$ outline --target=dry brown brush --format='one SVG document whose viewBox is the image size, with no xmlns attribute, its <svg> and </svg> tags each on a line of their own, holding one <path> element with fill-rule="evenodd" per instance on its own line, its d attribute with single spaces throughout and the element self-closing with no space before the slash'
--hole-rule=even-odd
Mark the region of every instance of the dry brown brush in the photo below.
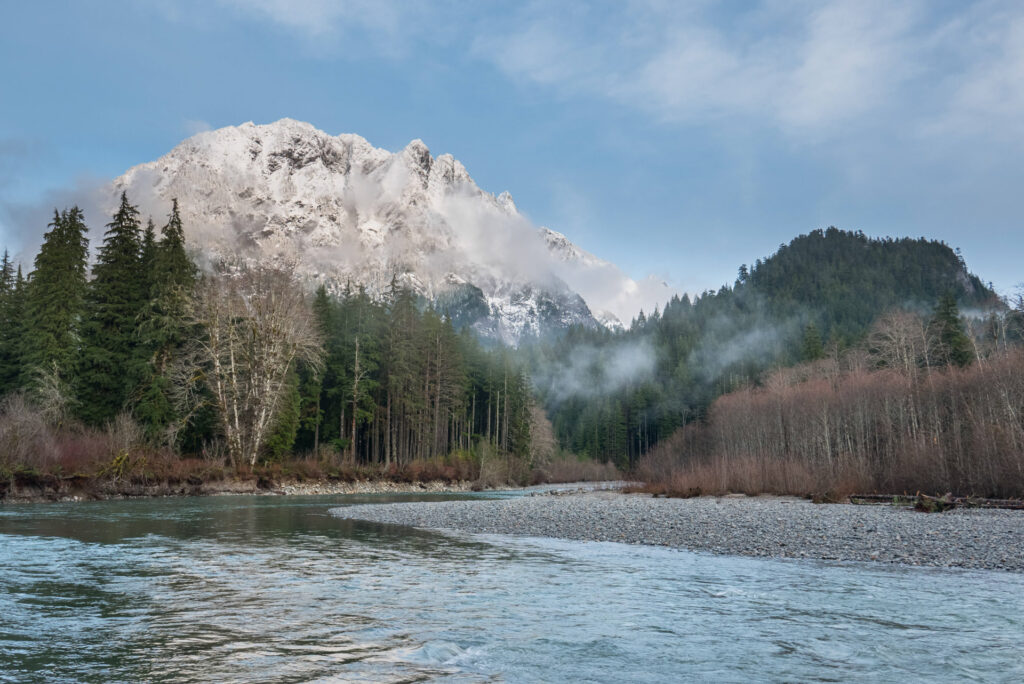
<svg viewBox="0 0 1024 684">
<path fill-rule="evenodd" d="M 685 427 L 661 444 L 641 464 L 639 474 L 653 490 L 677 495 L 716 494 L 724 492 L 818 494 L 839 498 L 854 492 L 895 493 L 928 492 L 1003 498 L 1024 496 L 1024 350 L 997 353 L 966 368 L 921 368 L 900 356 L 884 368 L 872 370 L 862 356 L 852 355 L 842 363 L 829 361 L 776 372 L 761 387 L 746 389 L 720 397 L 711 407 L 706 422 Z"/>
</svg>

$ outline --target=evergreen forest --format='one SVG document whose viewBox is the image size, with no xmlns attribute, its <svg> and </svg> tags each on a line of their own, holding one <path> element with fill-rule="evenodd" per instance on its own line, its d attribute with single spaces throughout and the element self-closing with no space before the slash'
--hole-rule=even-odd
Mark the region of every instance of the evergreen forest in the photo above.
<svg viewBox="0 0 1024 684">
<path fill-rule="evenodd" d="M 708 458 L 737 449 L 679 436 L 720 422 L 730 398 L 778 385 L 782 368 L 846 367 L 861 353 L 868 367 L 916 377 L 917 370 L 966 369 L 1024 342 L 1024 315 L 969 272 L 961 256 L 942 242 L 919 239 L 877 239 L 833 228 L 803 234 L 768 257 L 740 267 L 735 283 L 696 296 L 674 297 L 661 309 L 641 314 L 624 330 L 577 326 L 524 342 L 518 349 L 483 344 L 471 328 L 457 326 L 459 311 L 425 301 L 396 282 L 377 297 L 355 284 L 313 286 L 276 269 L 236 263 L 202 274 L 189 255 L 177 201 L 159 228 L 124 196 L 92 254 L 83 214 L 77 207 L 55 213 L 32 264 L 23 266 L 4 252 L 0 277 L 0 467 L 8 481 L 33 477 L 184 478 L 200 479 L 244 471 L 256 477 L 286 476 L 478 479 L 493 484 L 528 481 L 555 458 L 612 464 L 622 472 L 678 471 L 678 454 L 664 445 L 688 444 L 683 451 Z"/>
<path fill-rule="evenodd" d="M 32 267 L 26 270 L 4 253 L 0 288 L 0 396 L 4 397 L 0 463 L 9 473 L 43 464 L 77 466 L 76 452 L 93 449 L 104 468 L 120 457 L 122 469 L 156 453 L 254 468 L 289 461 L 299 454 L 353 474 L 362 466 L 393 474 L 477 477 L 492 463 L 500 465 L 493 477 L 523 481 L 530 477 L 531 386 L 524 367 L 508 348 L 486 349 L 469 329 L 456 330 L 450 318 L 424 305 L 414 294 L 393 284 L 383 298 L 371 298 L 363 289 L 346 286 L 331 295 L 324 286 L 312 291 L 283 272 L 236 264 L 230 273 L 201 275 L 187 252 L 177 202 L 162 228 L 143 220 L 124 194 L 89 268 L 88 228 L 78 207 L 55 213 Z M 91 447 L 97 434 L 116 436 Z M 129 445 L 112 454 L 112 441 Z"/>
<path fill-rule="evenodd" d="M 891 310 L 911 311 L 929 316 L 938 303 L 945 302 L 944 318 L 959 321 L 959 306 L 984 313 L 976 324 L 991 332 L 1007 307 L 991 289 L 969 271 L 959 254 L 943 243 L 921 239 L 872 239 L 861 233 L 829 228 L 797 237 L 768 258 L 740 267 L 735 283 L 693 297 L 674 297 L 663 309 L 639 315 L 623 333 L 577 326 L 562 337 L 525 344 L 523 351 L 559 438 L 566 449 L 600 459 L 610 459 L 629 470 L 641 456 L 684 424 L 705 419 L 710 403 L 723 394 L 760 383 L 768 371 L 843 353 L 863 344 L 875 320 Z M 567 389 L 566 373 L 586 377 L 575 385 L 600 391 Z M 1022 340 L 1019 326 L 1009 332 L 1014 340 Z M 956 360 L 966 362 L 962 343 Z"/>
</svg>

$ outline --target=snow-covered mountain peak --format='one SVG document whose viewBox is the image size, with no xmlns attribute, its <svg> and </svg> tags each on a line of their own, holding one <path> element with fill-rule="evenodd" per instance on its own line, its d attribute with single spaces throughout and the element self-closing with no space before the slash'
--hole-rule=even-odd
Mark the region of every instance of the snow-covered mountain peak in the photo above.
<svg viewBox="0 0 1024 684">
<path fill-rule="evenodd" d="M 248 123 L 200 133 L 188 139 L 156 161 L 134 167 L 113 183 L 116 194 L 124 190 L 152 216 L 165 216 L 171 199 L 178 197 L 189 241 L 213 262 L 233 257 L 290 264 L 307 277 L 332 284 L 359 282 L 372 292 L 383 293 L 393 276 L 415 288 L 424 297 L 458 309 L 463 322 L 512 343 L 524 335 L 572 324 L 597 325 L 592 309 L 607 324 L 648 304 L 628 302 L 638 285 L 614 266 L 580 249 L 558 232 L 536 228 L 520 213 L 508 192 L 496 197 L 478 187 L 462 164 L 448 153 L 433 157 L 425 142 L 415 139 L 397 153 L 377 148 L 357 134 L 330 135 L 305 122 L 285 118 L 266 125 Z"/>
<path fill-rule="evenodd" d="M 509 215 L 516 215 L 519 213 L 516 205 L 511 195 L 508 191 L 504 191 L 497 196 L 496 200 L 499 206 Z"/>
</svg>

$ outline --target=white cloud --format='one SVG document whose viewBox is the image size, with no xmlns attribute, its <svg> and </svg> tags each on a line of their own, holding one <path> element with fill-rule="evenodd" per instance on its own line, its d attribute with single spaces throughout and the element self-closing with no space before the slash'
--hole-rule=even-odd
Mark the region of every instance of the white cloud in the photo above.
<svg viewBox="0 0 1024 684">
<path fill-rule="evenodd" d="M 601 25 L 584 32 L 565 16 L 529 13 L 509 29 L 476 38 L 475 52 L 515 78 L 604 96 L 626 105 L 646 110 L 664 121 L 701 122 L 728 116 L 754 117 L 785 128 L 830 127 L 875 108 L 912 73 L 904 65 L 904 50 L 914 26 L 915 11 L 885 3 L 835 0 L 824 4 L 800 4 L 799 11 L 773 4 L 757 5 L 726 21 L 707 8 L 656 3 L 632 3 L 624 11 L 603 17 Z"/>
<path fill-rule="evenodd" d="M 443 43 L 490 63 L 514 80 L 551 89 L 560 96 L 598 96 L 630 108 L 639 109 L 664 122 L 705 125 L 728 120 L 744 125 L 767 125 L 797 137 L 847 137 L 851 126 L 870 130 L 900 122 L 900 129 L 918 133 L 992 134 L 1007 130 L 1019 137 L 1024 110 L 1024 5 L 1013 0 L 992 0 L 943 8 L 920 0 L 799 0 L 794 3 L 754 2 L 724 7 L 718 3 L 639 0 L 621 3 L 562 2 L 488 7 L 469 2 L 416 3 L 393 0 L 219 0 L 220 4 L 276 24 L 323 45 L 414 59 Z"/>
<path fill-rule="evenodd" d="M 453 18 L 447 15 L 448 3 L 404 2 L 400 0 L 216 0 L 221 4 L 241 13 L 271 22 L 301 36 L 307 48 L 319 53 L 353 52 L 360 56 L 398 58 L 414 56 L 423 39 L 434 40 L 446 35 Z"/>
<path fill-rule="evenodd" d="M 988 2 L 957 8 L 947 17 L 921 1 L 894 3 L 877 0 L 832 0 L 786 4 L 765 2 L 742 5 L 737 13 L 709 4 L 634 2 L 601 14 L 528 9 L 476 36 L 473 52 L 518 81 L 551 88 L 563 95 L 596 95 L 648 113 L 662 122 L 703 125 L 723 123 L 774 127 L 797 139 L 848 138 L 851 127 L 864 131 L 893 128 L 925 135 L 936 132 L 991 136 L 1004 131 L 1018 138 L 1024 119 L 1024 5 L 1010 2 Z"/>
<path fill-rule="evenodd" d="M 1020 143 L 1024 142 L 1024 6 L 1017 4 L 989 12 L 974 12 L 951 23 L 944 37 L 956 52 L 957 59 L 962 66 L 948 77 L 945 84 L 950 90 L 949 107 L 933 119 L 929 132 L 945 135 L 984 135 Z"/>
<path fill-rule="evenodd" d="M 913 74 L 908 55 L 914 44 L 915 12 L 896 3 L 856 2 L 845 0 L 824 5 L 809 17 L 805 32 L 797 42 L 799 57 L 794 67 L 787 69 L 785 64 L 776 66 L 782 86 L 775 95 L 775 110 L 780 121 L 795 126 L 813 126 L 842 121 L 870 112 L 883 105 Z"/>
<path fill-rule="evenodd" d="M 189 119 L 184 122 L 183 127 L 188 136 L 192 136 L 204 132 L 212 130 L 212 126 L 206 121 L 198 119 L 194 120 Z"/>
</svg>

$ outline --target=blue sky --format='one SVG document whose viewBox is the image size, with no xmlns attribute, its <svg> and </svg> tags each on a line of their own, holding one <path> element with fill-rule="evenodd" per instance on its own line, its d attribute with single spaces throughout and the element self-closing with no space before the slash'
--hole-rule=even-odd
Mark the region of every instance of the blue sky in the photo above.
<svg viewBox="0 0 1024 684">
<path fill-rule="evenodd" d="M 1008 294 L 1024 277 L 1024 4 L 1017 2 L 916 2 L 827 0 L 782 2 L 481 2 L 210 0 L 203 2 L 96 2 L 4 2 L 0 12 L 0 243 L 28 251 L 41 228 L 26 221 L 79 189 L 161 155 L 198 129 L 293 117 L 331 133 L 356 132 L 378 146 L 394 150 L 419 137 L 437 154 L 448 152 L 461 159 L 480 186 L 495 193 L 508 189 L 523 212 L 639 277 L 653 272 L 691 293 L 732 281 L 738 265 L 766 255 L 801 232 L 830 225 L 882 235 L 931 237 L 961 248 L 970 268 Z"/>
</svg>

